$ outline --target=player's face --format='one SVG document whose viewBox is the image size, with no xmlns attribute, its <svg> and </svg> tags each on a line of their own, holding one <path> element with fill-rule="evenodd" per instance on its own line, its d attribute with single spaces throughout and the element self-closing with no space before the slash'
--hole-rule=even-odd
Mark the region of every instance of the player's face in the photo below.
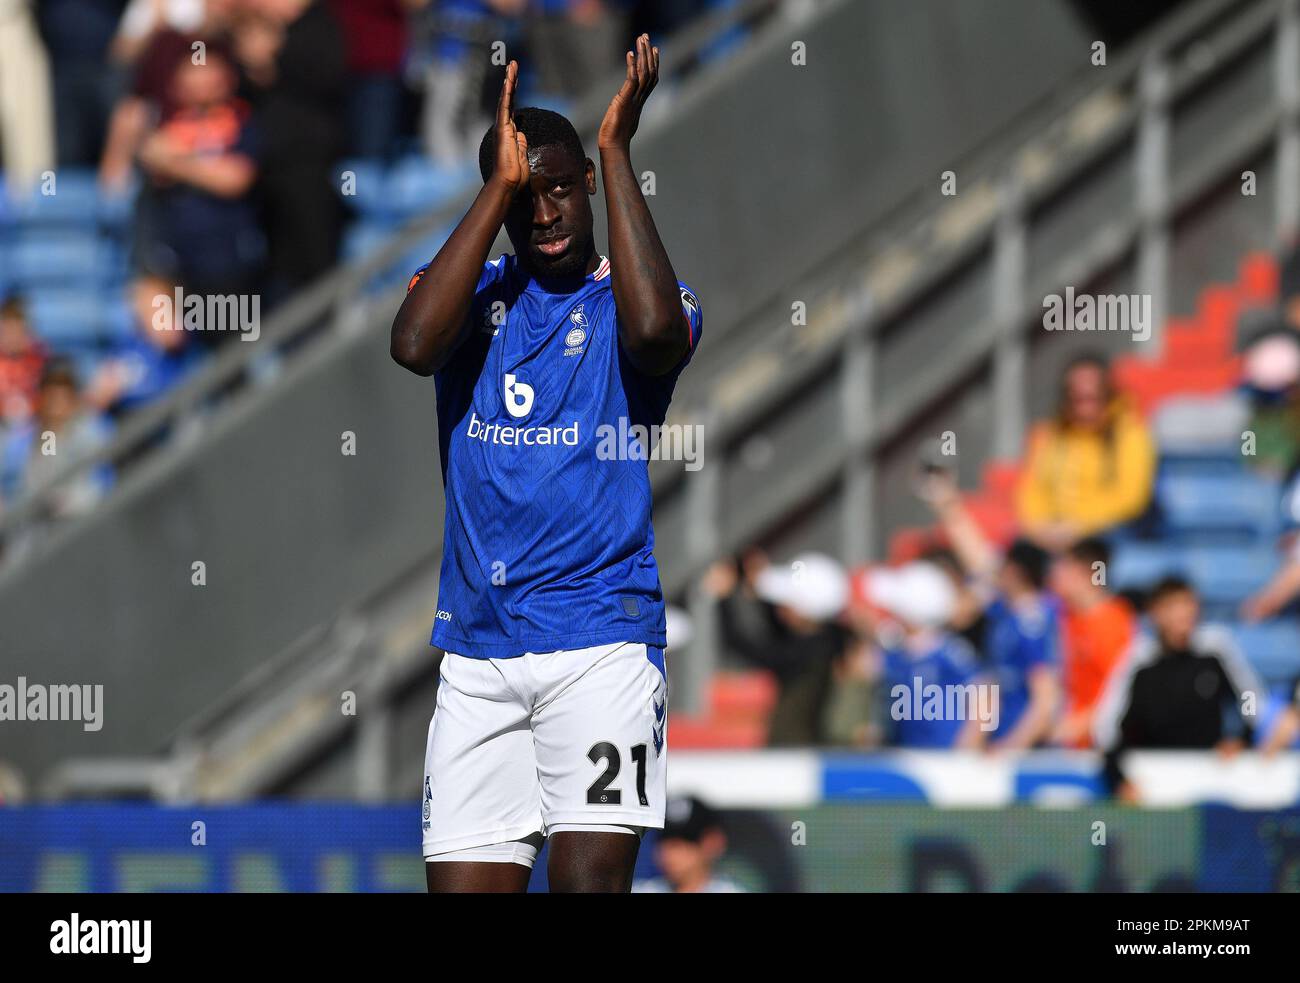
<svg viewBox="0 0 1300 983">
<path fill-rule="evenodd" d="M 506 231 L 517 254 L 533 274 L 548 277 L 580 276 L 588 272 L 588 266 L 594 255 L 590 196 L 595 193 L 594 165 L 590 159 L 580 160 L 560 146 L 546 146 L 527 151 L 531 175 L 529 185 L 517 195 L 506 218 Z"/>
</svg>

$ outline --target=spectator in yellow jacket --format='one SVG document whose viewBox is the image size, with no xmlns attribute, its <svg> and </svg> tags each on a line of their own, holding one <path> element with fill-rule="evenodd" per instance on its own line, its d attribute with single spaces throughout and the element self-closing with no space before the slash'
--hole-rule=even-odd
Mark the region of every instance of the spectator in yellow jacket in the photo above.
<svg viewBox="0 0 1300 983">
<path fill-rule="evenodd" d="M 1087 355 L 1070 362 L 1063 375 L 1060 409 L 1054 418 L 1037 423 L 1031 431 L 1017 490 L 1017 515 L 1025 535 L 1047 549 L 1058 552 L 1085 537 L 1137 518 L 1146 510 L 1151 497 L 1155 465 L 1155 447 L 1143 420 L 1127 399 L 1114 391 L 1107 362 L 1099 356 Z"/>
</svg>

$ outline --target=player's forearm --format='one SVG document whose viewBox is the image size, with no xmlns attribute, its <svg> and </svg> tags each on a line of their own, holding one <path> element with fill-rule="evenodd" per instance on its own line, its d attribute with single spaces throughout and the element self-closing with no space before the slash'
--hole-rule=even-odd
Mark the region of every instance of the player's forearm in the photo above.
<svg viewBox="0 0 1300 983">
<path fill-rule="evenodd" d="M 431 375 L 443 366 L 450 355 L 466 318 L 485 262 L 505 218 L 510 201 L 510 192 L 491 179 L 484 186 L 467 213 L 431 262 L 424 274 L 407 295 L 394 320 L 391 335 L 390 351 L 393 359 L 405 368 L 422 376 Z"/>
<path fill-rule="evenodd" d="M 690 345 L 689 328 L 681 309 L 677 279 L 638 184 L 627 151 L 602 149 L 600 153 L 606 193 L 610 247 L 611 281 L 624 349 L 637 367 L 650 375 L 661 375 L 671 370 L 682 358 Z"/>
</svg>

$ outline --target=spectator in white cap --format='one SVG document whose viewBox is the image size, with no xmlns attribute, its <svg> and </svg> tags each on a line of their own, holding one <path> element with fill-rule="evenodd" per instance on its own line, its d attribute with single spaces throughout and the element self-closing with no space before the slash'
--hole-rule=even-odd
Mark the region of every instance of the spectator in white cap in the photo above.
<svg viewBox="0 0 1300 983">
<path fill-rule="evenodd" d="M 865 573 L 861 590 L 867 605 L 877 613 L 868 620 L 880 650 L 888 709 L 885 719 L 890 744 L 908 748 L 949 748 L 960 744 L 967 729 L 980 723 L 980 707 L 972 686 L 979 668 L 976 653 L 968 642 L 946 628 L 953 615 L 958 595 L 950 577 L 935 563 L 919 561 L 896 568 L 876 568 Z"/>
<path fill-rule="evenodd" d="M 747 661 L 772 672 L 778 682 L 778 699 L 769 723 L 768 744 L 774 746 L 806 746 L 826 743 L 825 712 L 837 663 L 843 658 L 849 635 L 839 621 L 849 599 L 849 580 L 841 564 L 821 553 L 802 553 L 787 565 L 770 565 L 760 553 L 752 552 L 745 559 L 744 588 L 736 562 L 728 560 L 714 565 L 704 577 L 703 588 L 719 599 L 720 625 L 725 646 Z"/>
</svg>

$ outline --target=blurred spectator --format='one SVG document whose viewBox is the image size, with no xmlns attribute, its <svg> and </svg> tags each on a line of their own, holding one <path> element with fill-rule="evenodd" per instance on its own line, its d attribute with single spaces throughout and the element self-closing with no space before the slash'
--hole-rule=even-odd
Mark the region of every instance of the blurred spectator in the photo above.
<svg viewBox="0 0 1300 983">
<path fill-rule="evenodd" d="M 40 380 L 34 417 L 10 429 L 5 437 L 0 462 L 0 500 L 12 504 L 46 483 L 70 461 L 97 450 L 108 441 L 108 428 L 101 418 L 87 411 L 81 398 L 79 383 L 70 362 L 55 358 L 47 364 Z M 63 484 L 47 500 L 48 510 L 42 518 L 64 518 L 88 512 L 102 497 L 111 483 L 111 474 L 101 467 Z"/>
<path fill-rule="evenodd" d="M 171 93 L 177 108 L 170 118 L 144 139 L 137 156 L 147 179 L 139 204 L 137 263 L 145 269 L 161 271 L 180 282 L 188 293 L 210 295 L 251 293 L 261 256 L 261 242 L 255 207 L 248 195 L 257 173 L 255 139 L 247 106 L 235 97 L 237 75 L 225 51 L 216 43 L 208 43 L 203 65 L 184 57 L 173 68 Z M 224 332 L 206 332 L 209 338 L 225 337 Z"/>
<path fill-rule="evenodd" d="M 1245 600 L 1241 606 L 1241 615 L 1247 622 L 1255 622 L 1275 616 L 1300 593 L 1300 555 L 1300 540 L 1292 546 L 1291 553 L 1284 564 L 1265 586 Z"/>
<path fill-rule="evenodd" d="M 441 166 L 457 166 L 475 155 L 483 133 L 492 120 L 482 104 L 482 87 L 490 65 L 490 40 L 512 41 L 516 22 L 529 0 L 412 0 L 419 9 L 417 38 L 407 70 L 424 93 L 420 135 L 427 155 Z"/>
<path fill-rule="evenodd" d="M 22 301 L 14 295 L 0 304 L 0 434 L 4 425 L 25 421 L 33 413 L 38 385 L 47 356 L 44 345 L 35 337 L 29 326 Z"/>
<path fill-rule="evenodd" d="M 53 108 L 50 87 L 50 70 L 45 48 L 37 29 L 29 0 L 0 0 L 0 164 L 11 194 L 24 194 L 39 180 L 42 173 L 55 167 L 55 154 L 53 127 Z"/>
<path fill-rule="evenodd" d="M 948 472 L 934 472 L 925 480 L 920 493 L 936 512 L 944 531 L 979 595 L 984 599 L 986 624 L 984 647 L 986 661 L 980 677 L 998 685 L 999 725 L 994 733 L 972 728 L 963 739 L 979 745 L 994 737 L 997 748 L 1026 749 L 1042 743 L 1049 735 L 1060 698 L 1057 615 L 1054 602 L 1044 591 L 1049 561 L 1047 553 L 1029 540 L 1016 540 L 1000 557 L 963 506 L 953 477 Z"/>
<path fill-rule="evenodd" d="M 116 417 L 158 398 L 177 385 L 203 363 L 203 357 L 182 325 L 174 323 L 172 298 L 175 285 L 161 278 L 145 275 L 132 284 L 132 306 L 137 329 L 136 335 L 118 344 L 101 364 L 87 390 L 86 400 L 88 405 Z M 162 297 L 166 303 L 155 303 L 155 299 Z"/>
<path fill-rule="evenodd" d="M 531 0 L 528 24 L 528 47 L 538 73 L 539 87 L 544 93 L 574 100 L 619 67 L 626 50 L 627 12 L 620 0 Z"/>
<path fill-rule="evenodd" d="M 1154 444 L 1137 410 L 1112 387 L 1108 364 L 1100 357 L 1088 355 L 1070 362 L 1063 374 L 1060 409 L 1055 419 L 1038 423 L 1031 432 L 1017 494 L 1017 516 L 1027 536 L 1049 551 L 1060 550 L 1078 539 L 1138 518 L 1147 508 L 1151 498 L 1155 461 Z"/>
<path fill-rule="evenodd" d="M 175 103 L 173 81 L 178 63 L 185 59 L 195 60 L 210 41 L 221 41 L 229 29 L 233 0 L 204 0 L 201 6 L 202 18 L 197 27 L 190 30 L 191 19 L 178 11 L 168 15 L 169 4 L 159 8 L 159 16 L 147 19 L 148 29 L 142 36 L 142 46 L 137 53 L 132 47 L 128 65 L 131 77 L 127 90 L 114 107 L 99 167 L 99 181 L 107 194 L 121 194 L 128 188 L 136 155 L 149 131 L 168 123 L 180 107 Z M 152 13 L 153 7 L 145 6 L 146 13 Z M 115 41 L 115 51 L 121 50 Z"/>
<path fill-rule="evenodd" d="M 344 106 L 347 87 L 346 55 L 342 33 L 324 0 L 261 0 L 236 21 L 234 36 L 235 53 L 247 77 L 261 141 L 259 190 L 268 249 L 268 277 L 264 301 L 270 306 L 327 271 L 336 261 L 342 228 L 342 206 L 332 171 L 344 148 Z"/>
<path fill-rule="evenodd" d="M 882 717 L 887 743 L 904 748 L 944 748 L 956 746 L 965 728 L 976 718 L 975 707 L 965 706 L 960 714 L 912 712 L 929 693 L 949 693 L 951 687 L 966 687 L 979 671 L 975 653 L 965 641 L 944 628 L 952 616 L 956 593 L 947 575 L 933 563 L 915 562 L 896 569 L 879 567 L 866 572 L 861 592 L 868 608 L 856 613 L 859 626 L 869 632 L 877 647 L 882 694 L 890 708 Z"/>
<path fill-rule="evenodd" d="M 884 741 L 887 732 L 882 722 L 880 687 L 880 656 L 867 635 L 849 637 L 843 656 L 832 664 L 832 684 L 823 718 L 823 731 L 826 742 L 834 746 L 855 747 L 876 747 Z M 854 621 L 861 619 L 861 613 L 852 615 Z"/>
<path fill-rule="evenodd" d="M 330 7 L 343 32 L 347 50 L 347 65 L 350 75 L 347 89 L 349 142 L 348 154 L 371 159 L 388 158 L 394 150 L 401 122 L 404 91 L 401 72 L 407 45 L 407 7 L 414 7 L 414 0 L 330 0 Z"/>
<path fill-rule="evenodd" d="M 1300 460 L 1300 342 L 1293 329 L 1277 328 L 1257 337 L 1247 348 L 1244 355 L 1243 388 L 1249 401 L 1250 413 L 1247 430 L 1255 435 L 1254 454 L 1245 458 L 1252 467 L 1278 478 L 1288 475 Z"/>
<path fill-rule="evenodd" d="M 106 136 L 108 121 L 120 83 L 119 71 L 109 63 L 108 50 L 122 12 L 124 0 L 43 0 L 38 7 L 39 23 L 49 56 L 53 88 L 57 158 L 59 165 L 93 166 L 97 163 Z"/>
<path fill-rule="evenodd" d="M 790 566 L 770 566 L 757 552 L 746 557 L 744 592 L 736 564 L 730 560 L 713 565 L 701 586 L 720 601 L 719 614 L 724 645 L 746 660 L 775 674 L 780 692 L 769 724 L 768 743 L 774 747 L 825 744 L 825 713 L 835 666 L 844 655 L 848 634 L 836 621 L 848 601 L 848 580 L 842 567 L 835 560 L 818 553 L 801 554 Z"/>
<path fill-rule="evenodd" d="M 188 37 L 198 36 L 204 30 L 209 12 L 206 8 L 212 0 L 130 0 L 118 23 L 111 45 L 111 54 L 114 61 L 125 66 L 134 65 L 144 55 L 154 37 L 161 32 L 169 32 Z"/>
<path fill-rule="evenodd" d="M 1110 556 L 1109 547 L 1101 539 L 1089 538 L 1077 543 L 1056 560 L 1051 570 L 1051 587 L 1063 603 L 1062 634 L 1065 711 L 1053 734 L 1053 743 L 1081 749 L 1091 745 L 1093 715 L 1106 684 L 1129 650 L 1137 630 L 1137 618 L 1127 601 L 1112 594 L 1105 585 Z"/>
<path fill-rule="evenodd" d="M 938 566 L 947 574 L 956 592 L 952 617 L 947 627 L 968 642 L 982 662 L 986 661 L 985 646 L 988 628 L 988 620 L 984 607 L 984 600 L 972 583 L 956 554 L 951 549 L 942 547 L 929 550 L 920 558 Z"/>
<path fill-rule="evenodd" d="M 1199 599 L 1192 585 L 1180 577 L 1167 577 L 1153 588 L 1146 609 L 1155 635 L 1141 635 L 1122 671 L 1114 674 L 1093 721 L 1096 746 L 1107 749 L 1107 783 L 1122 798 L 1133 798 L 1133 791 L 1125 781 L 1118 762 L 1123 751 L 1142 748 L 1216 750 L 1229 755 L 1250 744 L 1254 722 L 1243 714 L 1242 694 L 1251 693 L 1262 704 L 1265 692 L 1228 632 L 1215 626 L 1201 625 Z"/>
<path fill-rule="evenodd" d="M 1287 688 L 1287 701 L 1277 716 L 1262 747 L 1263 754 L 1270 755 L 1289 747 L 1294 747 L 1300 737 L 1300 677 L 1296 677 Z"/>
<path fill-rule="evenodd" d="M 1300 479 L 1292 481 L 1284 491 L 1282 498 L 1282 509 L 1284 525 L 1287 530 L 1281 538 L 1281 547 L 1285 554 L 1285 560 L 1278 570 L 1263 587 L 1242 602 L 1240 612 L 1242 618 L 1251 623 L 1276 616 L 1300 594 Z"/>
<path fill-rule="evenodd" d="M 662 872 L 662 876 L 634 883 L 632 890 L 637 893 L 743 893 L 743 889 L 732 881 L 714 873 L 714 868 L 727 851 L 727 840 L 721 817 L 701 800 L 693 797 L 680 797 L 669 800 L 665 812 L 665 824 L 656 841 L 654 855 L 656 864 Z"/>
</svg>

